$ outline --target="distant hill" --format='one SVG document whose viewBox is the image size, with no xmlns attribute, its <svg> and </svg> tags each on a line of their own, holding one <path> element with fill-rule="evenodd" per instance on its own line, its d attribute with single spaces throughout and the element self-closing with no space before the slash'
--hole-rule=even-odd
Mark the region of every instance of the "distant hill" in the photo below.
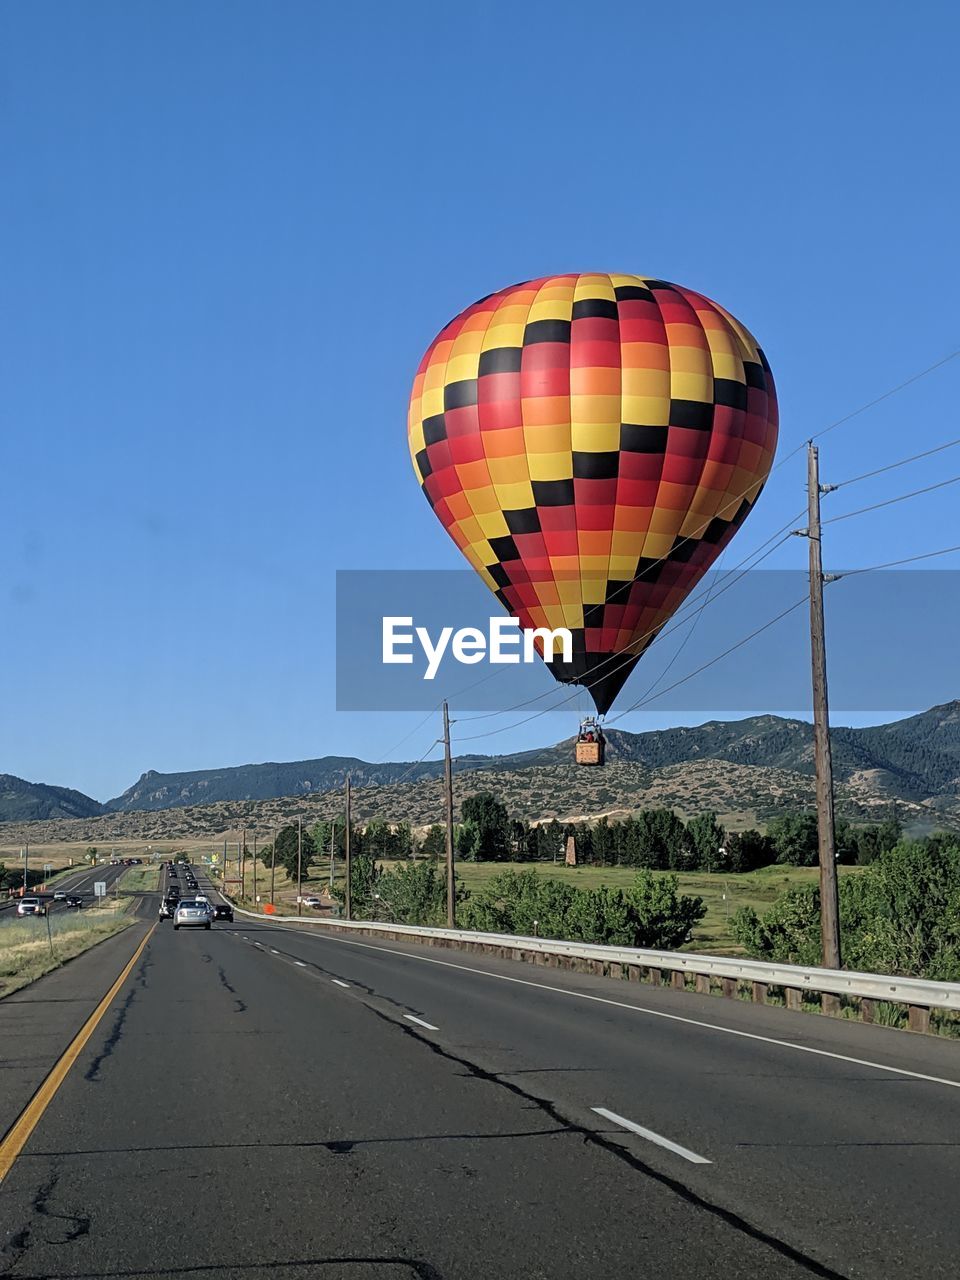
<svg viewBox="0 0 960 1280">
<path fill-rule="evenodd" d="M 220 769 L 167 774 L 149 771 L 120 796 L 104 805 L 105 812 L 149 811 L 194 805 L 306 796 L 341 789 L 349 772 L 355 787 L 383 786 L 440 777 L 441 761 L 370 763 L 356 758 L 329 756 L 305 762 L 252 764 Z M 874 788 L 894 799 L 925 800 L 939 796 L 953 798 L 960 794 L 960 702 L 952 702 L 904 720 L 863 729 L 837 727 L 831 732 L 836 779 L 856 784 L 869 776 Z M 702 725 L 634 734 L 612 729 L 608 732 L 610 761 L 637 764 L 651 771 L 704 760 L 814 774 L 812 725 L 768 714 L 737 721 L 712 721 Z M 499 774 L 568 765 L 572 758 L 570 740 L 553 745 L 503 756 L 457 756 L 454 767 L 458 772 L 491 771 Z"/>
<path fill-rule="evenodd" d="M 31 782 L 9 774 L 0 774 L 0 821 L 18 822 L 65 818 L 87 818 L 99 815 L 104 812 L 103 806 L 97 801 L 75 790 Z"/>
<path fill-rule="evenodd" d="M 582 770 L 572 765 L 572 740 L 503 756 L 459 756 L 455 762 L 458 796 L 488 787 L 507 803 L 512 813 L 530 819 L 623 812 L 654 804 L 669 804 L 688 814 L 711 808 L 724 815 L 733 826 L 767 821 L 785 808 L 812 805 L 813 754 L 812 727 L 808 722 L 765 715 L 634 734 L 611 729 L 606 770 Z M 436 821 L 441 761 L 371 763 L 352 757 L 330 756 L 308 761 L 260 764 L 178 773 L 147 772 L 122 795 L 104 805 L 77 792 L 0 775 L 0 823 L 55 823 L 58 840 L 97 840 L 114 831 L 160 839 L 160 833 L 212 835 L 241 820 L 270 823 L 297 815 L 338 813 L 346 774 L 352 776 L 358 820 L 376 816 L 418 824 Z M 861 729 L 835 727 L 832 736 L 838 810 L 855 821 L 887 815 L 896 805 L 910 831 L 960 826 L 960 702 L 953 702 L 893 723 Z M 25 826 L 22 832 L 6 831 L 4 839 L 36 838 Z"/>
</svg>

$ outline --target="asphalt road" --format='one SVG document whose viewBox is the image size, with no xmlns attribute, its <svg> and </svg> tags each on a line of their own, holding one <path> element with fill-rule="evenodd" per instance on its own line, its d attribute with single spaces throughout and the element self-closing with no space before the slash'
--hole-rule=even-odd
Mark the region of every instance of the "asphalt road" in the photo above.
<svg viewBox="0 0 960 1280">
<path fill-rule="evenodd" d="M 370 1278 L 621 1280 L 824 1276 L 955 1277 L 960 1269 L 960 1048 L 955 1043 L 766 1008 L 423 948 L 317 936 L 304 927 L 238 920 L 237 925 L 174 933 L 168 921 L 155 928 L 133 972 L 52 1101 L 0 1189 L 0 1274 L 21 1277 L 191 1276 Z M 36 1070 L 52 1046 L 40 1029 L 51 1018 L 65 1047 L 72 1000 L 76 1026 L 107 988 L 156 916 L 157 897 L 143 903 L 144 923 L 0 1005 L 0 1046 L 16 1034 Z M 21 1107 L 26 1077 L 21 1069 L 14 1106 L 0 1072 L 0 1129 Z"/>
<path fill-rule="evenodd" d="M 34 888 L 30 889 L 27 896 L 42 896 L 48 900 L 48 909 L 50 913 L 68 909 L 62 901 L 53 901 L 52 893 L 62 891 L 83 896 L 88 906 L 94 902 L 94 885 L 98 880 L 106 883 L 108 895 L 117 881 L 128 868 L 124 866 L 103 865 L 95 868 L 81 867 L 57 880 L 50 889 L 41 894 L 39 890 Z M 0 904 L 0 923 L 15 917 L 17 898 L 5 898 Z"/>
</svg>

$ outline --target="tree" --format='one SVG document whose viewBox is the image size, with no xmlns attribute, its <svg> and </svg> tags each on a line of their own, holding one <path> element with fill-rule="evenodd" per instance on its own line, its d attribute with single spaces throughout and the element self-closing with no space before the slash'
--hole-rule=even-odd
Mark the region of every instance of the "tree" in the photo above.
<svg viewBox="0 0 960 1280">
<path fill-rule="evenodd" d="M 601 817 L 594 826 L 592 832 L 593 859 L 598 866 L 605 867 L 614 860 L 616 844 L 614 833 L 606 817 Z"/>
<path fill-rule="evenodd" d="M 397 865 L 380 877 L 376 884 L 373 905 L 374 918 L 412 925 L 441 926 L 446 923 L 446 869 L 433 861 L 410 861 Z M 464 902 L 469 894 L 455 875 L 455 895 L 458 902 Z"/>
<path fill-rule="evenodd" d="M 433 824 L 428 829 L 424 838 L 421 851 L 425 857 L 439 860 L 445 858 L 446 846 L 446 829 L 438 824 Z"/>
<path fill-rule="evenodd" d="M 859 873 L 843 876 L 839 883 L 840 926 L 846 966 L 877 973 L 953 981 L 960 980 L 960 844 L 955 835 L 921 841 L 903 841 L 883 852 Z M 819 889 L 812 884 L 790 890 L 761 917 L 753 908 L 742 908 L 733 919 L 735 936 L 751 955 L 773 960 L 812 965 L 820 963 Z"/>
<path fill-rule="evenodd" d="M 345 852 L 345 821 L 341 818 L 331 820 L 319 819 L 310 829 L 310 835 L 318 857 L 329 856 L 331 841 L 331 834 L 333 835 L 334 853 L 336 857 L 342 857 Z"/>
<path fill-rule="evenodd" d="M 392 857 L 402 861 L 412 858 L 416 852 L 416 844 L 410 822 L 402 821 L 393 826 L 391 845 Z"/>
<path fill-rule="evenodd" d="M 725 869 L 731 872 L 745 873 L 767 865 L 774 861 L 774 849 L 770 839 L 755 829 L 748 829 L 741 832 L 727 833 L 725 847 L 726 852 Z"/>
<path fill-rule="evenodd" d="M 881 854 L 894 848 L 902 837 L 902 825 L 894 815 L 879 824 L 864 827 L 854 832 L 852 838 L 855 848 L 855 862 L 863 866 L 871 864 Z"/>
<path fill-rule="evenodd" d="M 366 824 L 363 836 L 363 851 L 376 859 L 386 859 L 392 857 L 393 834 L 390 825 L 382 819 L 373 819 Z"/>
<path fill-rule="evenodd" d="M 478 833 L 476 857 L 495 860 L 505 860 L 509 857 L 511 832 L 509 816 L 506 807 L 488 791 L 465 798 L 460 809 L 463 824 L 474 823 Z"/>
<path fill-rule="evenodd" d="M 797 866 L 815 866 L 819 860 L 819 846 L 817 818 L 815 813 L 809 811 L 797 813 L 785 813 L 769 824 L 767 834 L 772 843 L 777 862 Z"/>
<path fill-rule="evenodd" d="M 92 846 L 87 848 L 85 855 L 86 861 L 91 865 L 96 865 L 98 853 L 97 847 Z"/>
<path fill-rule="evenodd" d="M 480 855 L 480 830 L 476 822 L 467 819 L 454 831 L 454 843 L 456 856 L 463 861 L 476 861 Z"/>
<path fill-rule="evenodd" d="M 383 871 L 368 854 L 361 852 L 354 856 L 351 849 L 351 912 L 354 918 L 370 920 L 379 918 L 376 914 L 376 895 L 379 891 L 379 885 L 384 875 Z M 341 910 L 345 907 L 346 893 L 344 884 L 336 884 L 333 890 L 334 897 L 341 904 Z"/>
<path fill-rule="evenodd" d="M 693 818 L 687 825 L 687 832 L 691 843 L 696 866 L 705 871 L 712 872 L 725 869 L 725 847 L 726 833 L 718 821 L 715 813 L 708 811 Z"/>
<path fill-rule="evenodd" d="M 706 913 L 702 899 L 677 894 L 677 876 L 661 876 L 641 871 L 629 891 L 603 886 L 588 891 L 542 876 L 533 870 L 503 872 L 468 899 L 460 915 L 466 927 L 484 931 L 521 935 L 537 934 L 552 938 L 629 946 L 672 948 L 683 944 L 695 923 Z"/>
<path fill-rule="evenodd" d="M 537 828 L 537 857 L 543 860 L 557 861 L 563 851 L 563 832 L 558 822 L 554 819 L 549 823 L 540 823 Z"/>
<path fill-rule="evenodd" d="M 279 831 L 276 843 L 276 859 L 278 864 L 282 866 L 291 880 L 296 880 L 298 872 L 298 827 L 294 824 L 290 824 Z M 310 830 L 304 829 L 302 833 L 302 874 L 306 878 L 311 860 L 316 856 L 317 851 Z"/>
</svg>

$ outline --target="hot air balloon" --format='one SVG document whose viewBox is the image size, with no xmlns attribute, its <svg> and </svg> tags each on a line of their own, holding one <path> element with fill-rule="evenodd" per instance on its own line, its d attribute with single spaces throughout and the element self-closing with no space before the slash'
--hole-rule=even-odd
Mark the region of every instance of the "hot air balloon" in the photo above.
<svg viewBox="0 0 960 1280">
<path fill-rule="evenodd" d="M 510 286 L 467 307 L 438 334 L 420 362 L 409 405 L 408 440 L 416 475 L 437 516 L 466 558 L 521 627 L 570 628 L 573 660 L 552 662 L 549 669 L 559 681 L 584 685 L 601 716 L 609 710 L 636 663 L 748 516 L 769 474 L 777 442 L 777 403 L 770 365 L 751 334 L 723 308 L 691 289 L 642 276 L 598 273 L 552 276 Z"/>
</svg>

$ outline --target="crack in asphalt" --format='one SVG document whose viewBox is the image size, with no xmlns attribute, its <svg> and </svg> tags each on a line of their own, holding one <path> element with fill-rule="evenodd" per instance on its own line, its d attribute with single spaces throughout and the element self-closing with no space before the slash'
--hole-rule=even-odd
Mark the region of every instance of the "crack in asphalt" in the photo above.
<svg viewBox="0 0 960 1280">
<path fill-rule="evenodd" d="M 845 1276 L 777 1237 L 756 1226 L 735 1212 L 707 1199 L 673 1176 L 659 1171 L 610 1138 L 563 1115 L 558 1105 L 548 1099 L 539 1097 L 511 1080 L 445 1048 L 407 1023 L 397 1022 L 387 1014 L 367 1005 L 371 1013 L 427 1048 L 433 1054 L 465 1069 L 472 1078 L 501 1088 L 537 1108 L 568 1132 L 581 1137 L 585 1145 L 595 1146 L 618 1159 L 636 1171 L 664 1186 L 689 1204 L 718 1218 L 735 1230 L 764 1245 L 823 1280 L 848 1280 Z"/>
<path fill-rule="evenodd" d="M 89 1215 L 79 1212 L 57 1212 L 50 1207 L 50 1200 L 57 1188 L 60 1178 L 59 1166 L 54 1163 L 45 1179 L 37 1184 L 30 1205 L 31 1221 L 12 1235 L 2 1250 L 5 1260 L 1 1274 L 9 1274 L 36 1244 L 60 1245 L 69 1244 L 90 1234 L 91 1222 Z M 38 1238 L 39 1225 L 42 1220 L 69 1224 L 62 1239 Z"/>
<path fill-rule="evenodd" d="M 246 1012 L 247 1008 L 246 1002 L 237 996 L 235 987 L 228 981 L 224 968 L 221 964 L 218 968 L 218 977 L 222 986 L 234 997 L 234 1012 L 241 1013 Z"/>
<path fill-rule="evenodd" d="M 111 1056 L 122 1037 L 127 1014 L 137 994 L 137 987 L 133 987 L 119 1008 L 112 1027 L 101 1052 L 96 1056 L 84 1074 L 84 1079 L 88 1082 L 97 1082 L 99 1078 L 99 1070 L 104 1061 Z"/>
<path fill-rule="evenodd" d="M 239 1275 L 249 1271 L 271 1273 L 287 1269 L 357 1266 L 383 1267 L 388 1266 L 404 1268 L 417 1280 L 446 1280 L 441 1272 L 423 1259 L 398 1256 L 369 1256 L 346 1255 L 338 1256 L 313 1257 L 270 1262 L 197 1264 L 178 1267 L 164 1267 L 163 1274 L 167 1276 L 193 1276 L 205 1274 L 220 1274 Z M 70 1280 L 131 1280 L 138 1277 L 155 1278 L 157 1273 L 155 1268 L 88 1272 L 69 1272 Z M 21 1275 L 20 1280 L 59 1280 L 48 1272 Z"/>
</svg>

